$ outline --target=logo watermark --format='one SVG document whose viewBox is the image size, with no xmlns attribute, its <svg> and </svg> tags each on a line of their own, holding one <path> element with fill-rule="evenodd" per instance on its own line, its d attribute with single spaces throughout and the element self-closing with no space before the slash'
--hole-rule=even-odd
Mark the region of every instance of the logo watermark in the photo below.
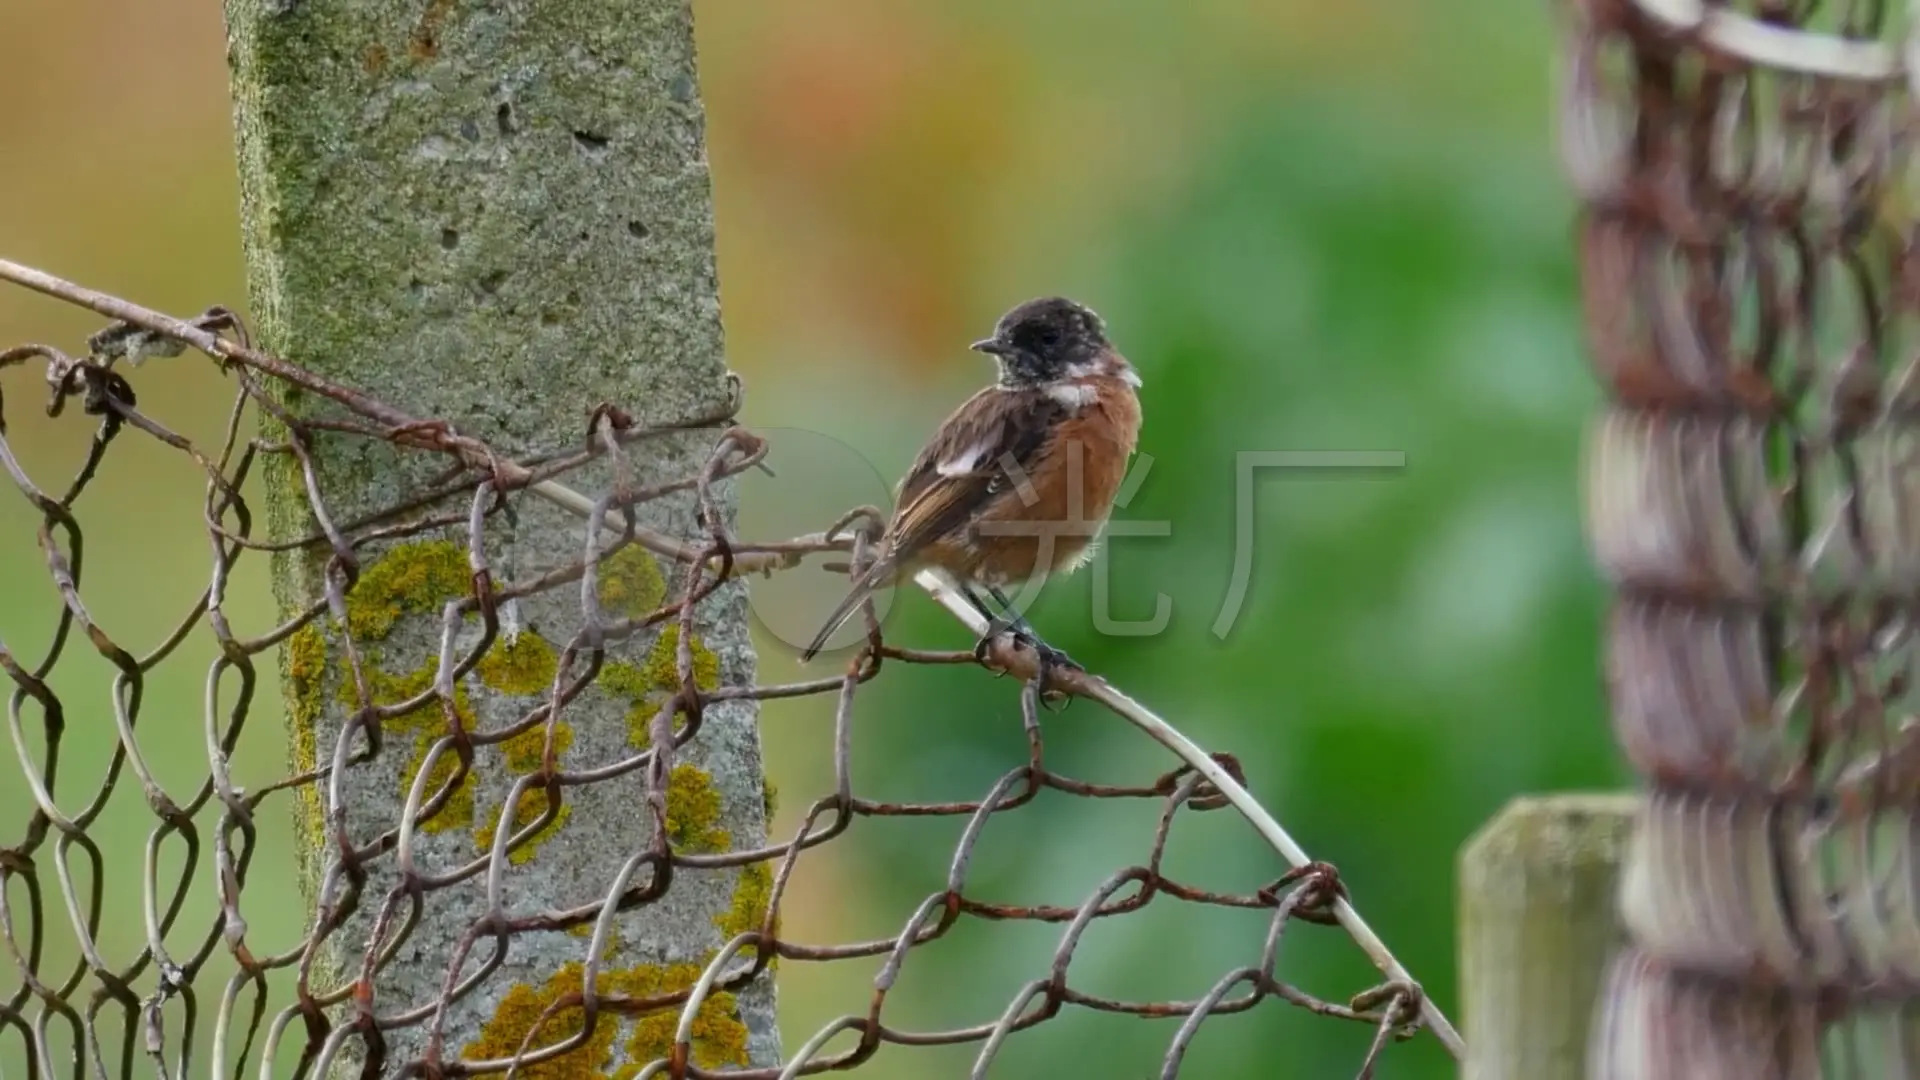
<svg viewBox="0 0 1920 1080">
<path fill-rule="evenodd" d="M 1155 589 L 1151 615 L 1140 619 L 1115 616 L 1111 560 L 1095 557 L 1100 548 L 1130 539 L 1172 537 L 1172 520 L 1132 518 L 1125 514 L 1156 466 L 1154 456 L 1135 453 L 1116 489 L 1110 513 L 1103 520 L 1090 516 L 1085 505 L 1087 448 L 1071 442 L 1062 448 L 1065 463 L 1037 479 L 1008 455 L 998 461 L 991 497 L 1014 502 L 969 526 L 981 547 L 998 545 L 1008 562 L 1037 569 L 1006 598 L 1009 619 L 1020 617 L 1043 590 L 1060 555 L 1073 554 L 1090 577 L 1091 623 L 1096 633 L 1116 637 L 1150 637 L 1165 633 L 1174 613 L 1174 597 Z M 771 430 L 773 479 L 741 478 L 741 536 L 779 538 L 816 533 L 852 506 L 871 505 L 892 513 L 890 486 L 869 460 L 838 438 L 802 429 Z M 1249 450 L 1235 453 L 1230 474 L 1234 493 L 1231 574 L 1209 632 L 1224 641 L 1240 618 L 1250 591 L 1256 554 L 1257 478 L 1272 473 L 1395 473 L 1406 468 L 1406 453 L 1398 450 Z M 814 573 L 801 569 L 754 580 L 749 591 L 751 612 L 767 633 L 797 649 L 809 640 L 852 583 L 843 572 Z M 830 638 L 825 652 L 848 647 L 864 637 L 864 621 L 855 617 Z M 892 599 L 892 589 L 874 595 L 875 611 L 884 624 Z"/>
</svg>

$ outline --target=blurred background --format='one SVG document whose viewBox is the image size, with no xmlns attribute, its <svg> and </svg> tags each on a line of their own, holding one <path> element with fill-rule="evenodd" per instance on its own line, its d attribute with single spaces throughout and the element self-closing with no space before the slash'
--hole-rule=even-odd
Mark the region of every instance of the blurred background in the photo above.
<svg viewBox="0 0 1920 1080">
<path fill-rule="evenodd" d="M 747 422 L 848 448 L 877 500 L 939 417 L 987 377 L 984 360 L 963 350 L 1016 300 L 1062 292 L 1095 306 L 1144 376 L 1146 480 L 1122 517 L 1171 523 L 1169 536 L 1113 539 L 1103 557 L 1114 619 L 1147 619 L 1166 593 L 1172 621 L 1155 637 L 1102 636 L 1091 626 L 1091 573 L 1052 585 L 1031 614 L 1052 641 L 1157 707 L 1208 748 L 1238 754 L 1255 793 L 1315 856 L 1337 863 L 1364 915 L 1455 1021 L 1453 861 L 1461 842 L 1513 794 L 1625 783 L 1605 728 L 1595 652 L 1601 596 L 1579 540 L 1577 473 L 1581 424 L 1598 397 L 1582 364 L 1570 251 L 1571 205 L 1553 151 L 1551 33 L 1546 5 L 1421 4 L 1408 0 L 1199 0 L 1125 6 L 1108 0 L 822 0 L 784 4 L 696 1 L 730 363 L 749 380 Z M 6 0 L 0 26 L 11 69 L 0 108 L 0 253 L 177 315 L 244 301 L 220 5 L 104 0 Z M 884 680 L 865 696 L 856 781 L 874 799 L 974 799 L 1024 757 L 1013 682 L 925 668 Z M 202 480 L 171 456 L 149 474 L 124 455 L 88 497 L 125 508 L 126 530 L 88 535 L 87 602 L 115 636 L 151 646 L 203 585 L 208 556 L 196 513 Z M 893 934 L 941 881 L 960 822 L 868 823 L 814 855 L 787 909 L 787 932 L 815 943 Z M 1073 905 L 1147 849 L 1154 812 L 1044 798 L 984 849 L 973 879 L 982 900 Z M 1190 999 L 1258 952 L 1264 921 L 1165 902 L 1095 928 L 1073 975 L 1081 989 L 1129 998 Z M 888 1016 L 897 1026 L 952 1027 L 991 1021 L 1046 963 L 1058 930 L 970 922 L 908 964 Z M 1186 1063 L 1195 1077 L 1351 1076 L 1371 1033 L 1272 1004 L 1206 1024 Z M 1152 1076 L 1175 1024 L 1075 1014 L 1010 1040 L 996 1077 Z M 1213 635 L 1234 562 L 1234 455 L 1247 450 L 1404 450 L 1406 469 L 1365 474 L 1264 472 L 1257 481 L 1252 580 L 1236 624 Z M 0 498 L 0 641 L 26 658 L 41 655 L 57 607 L 23 499 Z M 1144 783 L 1172 762 L 1133 731 L 1083 703 L 1046 722 L 1052 765 L 1076 777 Z M 828 789 L 828 702 L 769 705 L 762 724 L 785 837 L 810 799 Z M 1209 888 L 1252 890 L 1279 868 L 1236 816 L 1183 819 L 1168 872 Z M 196 734 L 153 747 L 161 783 L 191 789 L 206 773 L 198 717 L 210 642 L 198 636 L 150 687 L 149 717 Z M 12 441 L 37 477 L 70 474 L 92 434 L 84 418 L 44 419 L 37 370 L 1 378 Z M 874 965 L 784 965 L 780 977 L 788 1050 L 834 1016 L 865 1011 Z M 1341 932 L 1301 926 L 1288 934 L 1281 977 L 1338 1000 L 1375 980 Z M 138 382 L 142 406 L 196 433 L 216 433 L 231 398 L 210 365 L 188 363 Z M 103 664 L 61 670 L 75 714 L 62 771 L 97 777 L 112 741 Z M 288 829 L 254 868 L 256 934 L 271 946 L 301 933 Z M 0 345 L 37 339 L 78 350 L 94 319 L 0 288 Z M 127 889 L 152 817 L 126 784 L 98 826 L 112 881 Z M 975 1051 L 886 1049 L 861 1075 L 904 1078 L 960 1076 Z M 285 772 L 272 688 L 234 767 L 244 785 Z M 896 604 L 892 635 L 928 647 L 965 647 L 964 631 L 917 594 Z M 790 601 L 770 592 L 761 677 L 792 678 Z M 1378 1076 L 1399 1080 L 1453 1075 L 1437 1043 L 1390 1049 Z M 236 582 L 234 617 L 261 629 L 273 618 L 262 559 Z M 0 770 L 0 847 L 15 843 L 29 803 L 12 764 Z M 785 520 L 747 484 L 746 531 L 762 536 L 821 527 Z M 0 1033 L 0 1075 L 20 1067 L 18 1038 Z M 130 952 L 144 937 L 132 922 L 104 939 Z M 0 960 L 0 999 L 20 974 Z"/>
</svg>

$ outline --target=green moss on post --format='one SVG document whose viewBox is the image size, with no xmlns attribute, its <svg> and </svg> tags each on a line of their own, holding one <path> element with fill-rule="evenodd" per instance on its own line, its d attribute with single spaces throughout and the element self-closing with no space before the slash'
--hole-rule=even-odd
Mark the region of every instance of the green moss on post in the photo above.
<svg viewBox="0 0 1920 1080">
<path fill-rule="evenodd" d="M 1464 1080 L 1584 1080 L 1588 1034 L 1606 962 L 1622 939 L 1614 911 L 1618 872 L 1638 804 L 1636 796 L 1617 794 L 1567 794 L 1515 799 L 1462 848 L 1459 860 L 1459 967 L 1467 1058 L 1462 1073 Z"/>
</svg>

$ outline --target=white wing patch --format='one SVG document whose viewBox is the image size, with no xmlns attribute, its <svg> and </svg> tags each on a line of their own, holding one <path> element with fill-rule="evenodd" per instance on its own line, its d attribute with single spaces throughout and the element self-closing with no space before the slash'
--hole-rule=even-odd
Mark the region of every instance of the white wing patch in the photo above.
<svg viewBox="0 0 1920 1080">
<path fill-rule="evenodd" d="M 960 453 L 936 463 L 935 471 L 938 475 L 949 478 L 963 476 L 974 472 L 991 451 L 992 445 L 984 442 L 969 447 Z"/>
</svg>

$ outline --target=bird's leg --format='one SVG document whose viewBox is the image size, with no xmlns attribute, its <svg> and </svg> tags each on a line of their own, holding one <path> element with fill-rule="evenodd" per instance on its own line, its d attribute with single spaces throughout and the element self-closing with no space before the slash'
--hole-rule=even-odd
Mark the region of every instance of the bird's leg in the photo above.
<svg viewBox="0 0 1920 1080">
<path fill-rule="evenodd" d="M 962 583 L 959 590 L 968 601 L 988 622 L 973 651 L 976 662 L 986 665 L 986 649 L 999 634 L 1015 629 L 1004 612 L 995 612 L 970 583 Z"/>
<path fill-rule="evenodd" d="M 971 584 L 961 582 L 959 588 L 960 593 L 976 611 L 988 620 L 990 633 L 999 617 L 995 611 L 986 602 Z"/>
<path fill-rule="evenodd" d="M 1009 630 L 1031 642 L 1038 640 L 1037 635 L 1023 613 L 1019 612 L 1011 598 L 998 586 L 989 585 L 985 587 L 988 593 L 1004 612 L 1001 618 L 1003 629 Z"/>
<path fill-rule="evenodd" d="M 1084 667 L 1062 651 L 1047 644 L 1018 610 L 1009 596 L 997 586 L 989 585 L 985 588 L 1003 610 L 1001 615 L 990 619 L 987 633 L 975 647 L 976 658 L 984 660 L 986 646 L 999 632 L 1010 631 L 1016 642 L 1024 644 L 1033 649 L 1037 659 L 1039 688 L 1043 698 L 1049 690 L 1052 672 L 1061 668 L 1085 671 Z"/>
</svg>

